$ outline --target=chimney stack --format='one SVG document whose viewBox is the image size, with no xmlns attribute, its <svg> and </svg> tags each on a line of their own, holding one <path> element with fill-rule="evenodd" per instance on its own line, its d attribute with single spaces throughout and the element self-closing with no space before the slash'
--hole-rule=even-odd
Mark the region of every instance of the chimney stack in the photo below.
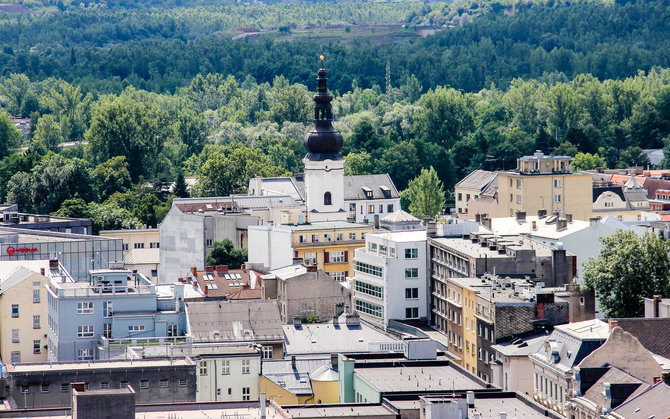
<svg viewBox="0 0 670 419">
<path fill-rule="evenodd" d="M 516 221 L 519 222 L 525 222 L 526 218 L 526 212 L 524 211 L 516 211 Z"/>
<path fill-rule="evenodd" d="M 196 267 L 191 267 L 191 275 L 193 276 L 197 276 L 197 271 Z"/>
<path fill-rule="evenodd" d="M 259 402 L 260 418 L 262 419 L 266 419 L 266 395 L 265 391 L 260 393 Z"/>
<path fill-rule="evenodd" d="M 661 296 L 659 295 L 653 295 L 653 306 L 654 304 L 653 311 L 653 316 L 654 318 L 658 318 L 659 316 L 659 309 L 661 298 Z"/>
<path fill-rule="evenodd" d="M 466 393 L 466 397 L 467 403 L 469 408 L 474 408 L 474 399 L 475 401 L 474 392 L 472 391 L 467 391 Z"/>
<path fill-rule="evenodd" d="M 291 357 L 291 365 L 293 369 L 296 369 L 296 357 L 297 356 L 293 355 Z"/>
<path fill-rule="evenodd" d="M 610 334 L 614 328 L 618 326 L 618 321 L 613 319 L 610 319 L 609 322 L 609 328 Z"/>
<path fill-rule="evenodd" d="M 565 216 L 566 219 L 568 223 L 572 223 L 573 221 L 573 215 L 571 214 L 566 213 Z"/>
</svg>

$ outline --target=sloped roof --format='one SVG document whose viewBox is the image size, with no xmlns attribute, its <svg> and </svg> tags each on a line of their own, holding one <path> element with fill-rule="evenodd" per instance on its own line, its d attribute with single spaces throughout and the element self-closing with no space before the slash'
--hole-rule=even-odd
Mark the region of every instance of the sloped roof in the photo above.
<svg viewBox="0 0 670 419">
<path fill-rule="evenodd" d="M 396 211 L 384 217 L 383 217 L 381 221 L 393 223 L 410 222 L 420 222 L 421 220 L 406 212 L 401 209 Z"/>
<path fill-rule="evenodd" d="M 327 381 L 339 381 L 339 374 L 337 370 L 332 368 L 331 364 L 324 364 L 310 374 L 310 379 L 314 381 L 326 382 Z"/>
<path fill-rule="evenodd" d="M 638 378 L 631 375 L 616 367 L 610 366 L 609 370 L 599 379 L 581 396 L 601 406 L 604 400 L 603 392 L 605 383 L 610 383 L 613 407 L 618 406 L 633 395 L 638 394 L 647 389 L 648 385 Z"/>
<path fill-rule="evenodd" d="M 363 186 L 371 189 L 373 193 L 373 199 L 395 199 L 399 198 L 399 194 L 393 182 L 388 174 L 374 174 L 370 175 L 364 175 L 344 176 L 344 200 L 364 200 L 368 199 L 363 190 Z M 389 193 L 388 197 L 383 195 L 382 187 L 388 188 Z"/>
<path fill-rule="evenodd" d="M 494 180 L 497 179 L 498 173 L 479 169 L 477 169 L 470 173 L 456 184 L 454 188 L 474 189 L 482 191 L 485 188 Z"/>
<path fill-rule="evenodd" d="M 622 186 L 607 186 L 605 187 L 593 187 L 592 202 L 596 202 L 601 195 L 606 192 L 611 192 L 617 195 L 621 200 L 625 202 L 626 198 L 624 195 Z"/>
<path fill-rule="evenodd" d="M 160 249 L 158 248 L 153 248 L 135 249 L 133 248 L 125 252 L 124 259 L 124 263 L 128 265 L 143 264 L 160 264 L 160 255 L 159 257 Z"/>
<path fill-rule="evenodd" d="M 670 318 L 621 318 L 616 320 L 619 327 L 636 337 L 643 346 L 652 353 L 660 355 L 666 358 L 670 358 L 670 333 L 667 332 L 670 330 Z"/>
<path fill-rule="evenodd" d="M 0 285 L 0 294 L 4 294 L 5 292 L 18 285 L 29 278 L 35 275 L 40 275 L 33 271 L 24 267 L 20 266 L 15 269 L 10 275 L 5 278 L 2 278 Z"/>
<path fill-rule="evenodd" d="M 309 395 L 313 394 L 310 378 L 310 374 L 322 367 L 330 365 L 330 357 L 321 359 L 296 359 L 294 368 L 291 360 L 264 360 L 262 364 L 262 375 L 266 378 L 295 395 Z"/>
<path fill-rule="evenodd" d="M 670 387 L 665 382 L 661 381 L 629 398 L 625 402 L 614 409 L 614 412 L 626 418 L 664 418 L 670 411 Z"/>
<path fill-rule="evenodd" d="M 186 302 L 190 332 L 195 342 L 242 341 L 282 340 L 281 320 L 276 300 L 238 300 L 236 301 L 216 301 Z"/>
<path fill-rule="evenodd" d="M 245 269 L 228 269 L 226 265 L 208 268 L 211 270 L 198 271 L 195 279 L 198 284 L 199 288 L 203 290 L 207 288 L 207 296 L 211 298 L 214 297 L 225 297 L 231 300 L 256 299 L 260 299 L 262 295 L 259 276 L 255 282 L 250 281 L 250 271 Z"/>
</svg>

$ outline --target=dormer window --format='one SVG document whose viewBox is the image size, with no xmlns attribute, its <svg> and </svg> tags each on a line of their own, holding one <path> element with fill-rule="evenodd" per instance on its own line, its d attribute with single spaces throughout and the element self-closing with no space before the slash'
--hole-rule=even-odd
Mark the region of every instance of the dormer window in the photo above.
<svg viewBox="0 0 670 419">
<path fill-rule="evenodd" d="M 332 201 L 331 194 L 330 192 L 325 192 L 324 197 L 324 205 L 332 205 Z"/>
<path fill-rule="evenodd" d="M 383 184 L 380 188 L 382 192 L 384 198 L 391 198 L 391 192 L 390 188 L 384 185 Z"/>
<path fill-rule="evenodd" d="M 366 199 L 372 199 L 373 197 L 373 193 L 372 189 L 369 188 L 365 186 L 363 186 L 362 189 L 365 195 Z"/>
</svg>

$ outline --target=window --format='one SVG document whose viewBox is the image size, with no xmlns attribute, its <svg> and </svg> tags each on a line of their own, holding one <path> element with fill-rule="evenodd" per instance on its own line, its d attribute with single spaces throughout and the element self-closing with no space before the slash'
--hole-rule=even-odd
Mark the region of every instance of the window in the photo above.
<svg viewBox="0 0 670 419">
<path fill-rule="evenodd" d="M 554 187 L 556 188 L 560 188 L 561 186 L 561 180 L 559 179 L 554 179 Z"/>
<path fill-rule="evenodd" d="M 93 302 L 78 302 L 77 305 L 77 313 L 80 314 L 93 314 L 94 310 Z"/>
<path fill-rule="evenodd" d="M 222 368 L 222 374 L 225 375 L 229 375 L 230 373 L 230 361 L 228 360 L 224 360 L 221 362 Z"/>
<path fill-rule="evenodd" d="M 77 336 L 80 338 L 94 337 L 94 326 L 92 325 L 79 325 L 77 331 Z"/>
<path fill-rule="evenodd" d="M 408 259 L 417 259 L 418 257 L 418 249 L 416 248 L 408 248 L 410 249 L 405 249 L 405 258 Z"/>
<path fill-rule="evenodd" d="M 206 239 L 206 246 L 209 247 L 213 246 L 213 240 L 211 239 Z"/>
<path fill-rule="evenodd" d="M 522 185 L 522 183 L 521 179 L 517 179 L 516 181 L 516 185 L 517 189 L 521 189 Z"/>
<path fill-rule="evenodd" d="M 371 253 L 377 253 L 377 249 L 378 247 L 377 243 L 370 242 L 369 244 L 368 242 L 368 248 Z"/>
<path fill-rule="evenodd" d="M 159 242 L 151 242 L 150 244 L 150 248 L 158 248 L 160 247 Z"/>
<path fill-rule="evenodd" d="M 418 288 L 405 288 L 405 298 L 408 299 L 418 299 Z"/>
<path fill-rule="evenodd" d="M 555 196 L 554 194 L 554 201 L 557 203 L 563 202 L 561 200 L 561 196 L 560 194 L 556 194 Z"/>
<path fill-rule="evenodd" d="M 510 194 L 510 197 L 509 202 L 513 202 L 513 194 Z"/>
<path fill-rule="evenodd" d="M 207 365 L 207 361 L 202 361 L 199 368 L 199 373 L 202 377 L 203 376 L 208 374 Z"/>
<path fill-rule="evenodd" d="M 101 382 L 100 385 L 100 389 L 103 390 L 109 389 L 109 382 Z"/>
<path fill-rule="evenodd" d="M 462 201 L 462 193 L 458 193 L 458 201 Z"/>
<path fill-rule="evenodd" d="M 250 372 L 250 360 L 242 360 L 242 374 L 249 374 Z"/>
<path fill-rule="evenodd" d="M 120 381 L 120 388 L 124 388 L 128 387 L 129 383 L 129 382 L 125 380 L 121 380 L 123 381 Z"/>
<path fill-rule="evenodd" d="M 360 312 L 371 315 L 375 317 L 382 318 L 383 316 L 383 307 L 378 305 L 355 299 L 355 309 Z"/>
<path fill-rule="evenodd" d="M 19 341 L 19 329 L 12 329 L 12 342 L 14 343 L 18 343 Z"/>
<path fill-rule="evenodd" d="M 271 346 L 263 346 L 262 349 L 262 359 L 272 359 L 273 357 L 273 347 Z"/>
<path fill-rule="evenodd" d="M 419 317 L 418 312 L 418 307 L 407 307 L 405 310 L 405 317 L 408 319 L 415 319 Z"/>
<path fill-rule="evenodd" d="M 92 360 L 93 358 L 93 350 L 91 349 L 78 349 L 77 352 L 77 360 L 79 361 Z"/>
<path fill-rule="evenodd" d="M 167 388 L 168 386 L 168 379 L 160 379 L 159 383 L 159 387 L 163 388 Z"/>
<path fill-rule="evenodd" d="M 349 235 L 349 240 L 356 240 L 356 233 L 354 232 L 350 232 Z"/>
<path fill-rule="evenodd" d="M 387 212 L 392 213 L 394 210 L 394 205 L 392 204 L 388 204 L 387 207 Z"/>
<path fill-rule="evenodd" d="M 31 387 L 22 385 L 20 388 L 22 394 L 29 394 L 30 392 L 30 388 Z"/>
<path fill-rule="evenodd" d="M 405 278 L 418 278 L 418 268 L 405 268 Z"/>
<path fill-rule="evenodd" d="M 178 332 L 178 325 L 176 324 L 168 324 L 167 329 L 167 333 L 168 337 L 173 337 L 177 336 Z"/>
<path fill-rule="evenodd" d="M 346 276 L 347 272 L 345 271 L 342 271 L 338 272 L 330 272 L 329 274 L 332 279 L 338 282 L 343 282 L 346 280 Z"/>
<path fill-rule="evenodd" d="M 108 318 L 112 317 L 113 311 L 113 302 L 111 301 L 104 301 L 103 304 L 103 317 Z"/>
<path fill-rule="evenodd" d="M 373 205 L 368 205 L 368 213 L 370 214 L 374 214 L 375 212 L 375 206 Z"/>
<path fill-rule="evenodd" d="M 61 383 L 60 390 L 62 393 L 66 393 L 69 392 L 70 386 L 70 384 L 68 383 Z"/>
<path fill-rule="evenodd" d="M 40 295 L 40 289 L 33 289 L 33 302 L 36 303 L 40 303 L 41 300 Z"/>
<path fill-rule="evenodd" d="M 33 341 L 33 354 L 41 354 L 41 342 L 39 339 Z"/>
<path fill-rule="evenodd" d="M 33 329 L 40 329 L 40 315 L 33 315 Z"/>
<path fill-rule="evenodd" d="M 108 339 L 110 339 L 112 336 L 112 323 L 104 323 L 103 326 L 103 336 Z"/>
<path fill-rule="evenodd" d="M 324 234 L 324 241 L 326 242 L 330 242 L 332 241 L 332 237 L 331 234 L 325 233 Z"/>
<path fill-rule="evenodd" d="M 362 281 L 356 280 L 355 283 L 355 291 L 375 297 L 379 298 L 383 298 L 383 287 L 378 286 L 367 283 Z"/>
<path fill-rule="evenodd" d="M 242 390 L 243 397 L 242 397 L 244 401 L 246 401 L 250 400 L 250 387 L 243 387 Z"/>
<path fill-rule="evenodd" d="M 343 241 L 343 233 L 337 233 L 336 236 L 336 241 Z"/>
<path fill-rule="evenodd" d="M 299 235 L 299 243 L 306 243 L 306 237 L 303 235 Z"/>
<path fill-rule="evenodd" d="M 21 356 L 20 351 L 15 351 L 11 352 L 11 362 L 14 363 L 20 363 L 21 361 Z"/>
<path fill-rule="evenodd" d="M 522 202 L 522 200 L 521 195 L 517 195 L 517 204 L 521 204 Z"/>
<path fill-rule="evenodd" d="M 19 305 L 17 304 L 12 304 L 12 317 L 14 318 L 18 318 L 19 316 Z"/>
<path fill-rule="evenodd" d="M 345 251 L 337 251 L 335 252 L 330 252 L 329 255 L 329 263 L 341 263 L 345 262 Z"/>
<path fill-rule="evenodd" d="M 145 326 L 143 325 L 132 325 L 134 326 L 129 326 L 128 329 L 129 333 L 132 332 L 141 332 L 145 331 Z"/>
<path fill-rule="evenodd" d="M 149 381 L 147 380 L 140 380 L 140 389 L 148 389 L 149 387 Z"/>
<path fill-rule="evenodd" d="M 380 244 L 379 247 L 379 254 L 383 256 L 387 256 L 388 252 L 388 247 Z"/>
<path fill-rule="evenodd" d="M 378 209 L 379 211 L 379 213 L 383 213 L 384 211 L 384 205 L 382 204 L 380 204 Z"/>
<path fill-rule="evenodd" d="M 123 251 L 127 251 L 129 247 L 127 243 L 123 243 L 125 244 L 122 244 L 122 249 Z"/>
<path fill-rule="evenodd" d="M 324 205 L 329 206 L 327 205 L 332 205 L 332 201 L 331 194 L 330 192 L 325 192 L 324 197 Z"/>
<path fill-rule="evenodd" d="M 179 379 L 178 386 L 181 387 L 186 387 L 187 385 L 187 380 L 185 379 Z"/>
<path fill-rule="evenodd" d="M 357 261 L 355 261 L 354 265 L 354 269 L 357 271 L 375 276 L 380 277 L 382 277 L 382 267 L 372 265 Z"/>
<path fill-rule="evenodd" d="M 312 242 L 315 243 L 319 242 L 319 236 L 316 234 L 312 234 L 311 239 Z"/>
<path fill-rule="evenodd" d="M 137 249 L 143 249 L 144 247 L 144 243 L 134 243 L 134 248 Z"/>
<path fill-rule="evenodd" d="M 41 393 L 49 393 L 50 391 L 50 384 L 48 383 L 42 383 L 41 386 Z"/>
</svg>

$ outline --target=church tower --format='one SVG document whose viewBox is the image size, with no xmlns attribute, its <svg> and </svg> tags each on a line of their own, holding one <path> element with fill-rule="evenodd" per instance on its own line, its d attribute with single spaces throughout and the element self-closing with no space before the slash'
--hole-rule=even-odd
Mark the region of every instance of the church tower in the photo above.
<svg viewBox="0 0 670 419">
<path fill-rule="evenodd" d="M 332 95 L 328 93 L 326 71 L 323 67 L 323 56 L 321 56 L 321 67 L 318 72 L 318 89 L 313 98 L 314 102 L 314 119 L 315 127 L 304 137 L 304 145 L 308 152 L 303 160 L 305 168 L 305 197 L 308 221 L 312 222 L 325 221 L 346 220 L 347 216 L 344 200 L 344 159 L 340 152 L 343 142 L 341 134 L 335 130 L 332 124 Z"/>
</svg>

